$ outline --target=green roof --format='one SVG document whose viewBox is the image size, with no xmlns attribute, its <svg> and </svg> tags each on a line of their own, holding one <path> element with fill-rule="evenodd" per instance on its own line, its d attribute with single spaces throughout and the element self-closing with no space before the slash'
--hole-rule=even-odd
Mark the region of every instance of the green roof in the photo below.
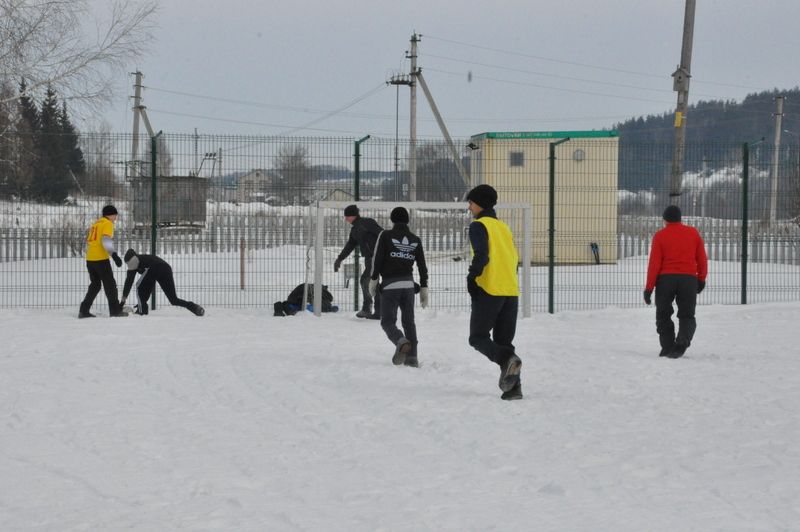
<svg viewBox="0 0 800 532">
<path fill-rule="evenodd" d="M 618 131 L 614 130 L 604 130 L 600 131 L 563 131 L 541 132 L 487 132 L 471 136 L 471 139 L 479 140 L 482 139 L 547 139 L 576 138 L 603 138 L 618 137 Z"/>
</svg>

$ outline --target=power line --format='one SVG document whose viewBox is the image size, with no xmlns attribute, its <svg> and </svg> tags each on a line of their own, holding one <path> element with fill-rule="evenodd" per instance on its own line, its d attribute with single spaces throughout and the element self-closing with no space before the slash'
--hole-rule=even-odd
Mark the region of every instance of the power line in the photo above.
<svg viewBox="0 0 800 532">
<path fill-rule="evenodd" d="M 660 89 L 610 82 L 567 76 L 559 75 L 510 67 L 501 66 L 449 57 L 435 54 L 426 53 L 420 55 L 456 62 L 515 72 L 554 78 L 559 79 L 584 82 L 608 86 L 619 87 L 637 90 L 641 90 L 666 93 L 670 94 L 674 91 L 670 89 Z M 705 96 L 715 98 L 724 98 L 715 95 L 695 93 L 699 96 Z M 667 76 L 661 76 L 662 82 Z"/>
<path fill-rule="evenodd" d="M 665 104 L 671 104 L 671 102 L 642 98 L 631 96 L 627 96 L 574 89 L 564 88 L 526 82 L 522 82 L 514 80 L 508 80 L 484 76 L 473 75 L 473 79 L 482 79 L 504 83 L 534 87 L 564 92 L 568 92 L 582 94 L 620 99 Z M 426 67 L 425 70 L 462 77 L 462 73 L 442 70 Z"/>
<path fill-rule="evenodd" d="M 146 86 L 146 90 L 211 101 L 262 108 L 294 111 L 314 114 L 329 113 L 332 111 L 304 107 L 275 104 L 246 100 L 241 100 L 168 89 L 150 86 Z M 553 122 L 561 120 L 566 121 L 601 120 L 610 120 L 630 117 L 626 116 L 593 116 L 556 118 L 529 117 L 531 118 L 481 117 L 457 118 L 448 118 L 448 122 L 478 123 L 487 122 Z M 395 120 L 395 115 L 348 112 L 350 113 L 340 112 L 340 116 L 360 119 Z M 435 118 L 418 118 L 419 121 L 434 122 Z M 279 127 L 289 127 L 287 126 L 275 126 Z"/>
<path fill-rule="evenodd" d="M 497 53 L 519 56 L 550 62 L 599 70 L 615 72 L 644 77 L 664 79 L 663 75 L 626 70 L 612 67 L 569 61 L 509 50 L 478 45 L 470 43 L 433 36 L 426 34 L 426 38 L 463 46 L 490 51 Z M 693 77 L 692 82 L 697 83 L 738 88 L 762 91 L 767 90 L 762 87 L 757 87 L 726 83 L 706 81 L 699 80 Z"/>
</svg>

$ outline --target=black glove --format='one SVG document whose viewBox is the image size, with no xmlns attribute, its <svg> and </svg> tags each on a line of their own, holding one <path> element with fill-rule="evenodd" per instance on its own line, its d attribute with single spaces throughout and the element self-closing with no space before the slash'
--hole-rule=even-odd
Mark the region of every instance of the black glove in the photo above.
<svg viewBox="0 0 800 532">
<path fill-rule="evenodd" d="M 470 295 L 473 296 L 477 295 L 479 288 L 476 282 L 475 277 L 471 276 L 467 276 L 467 290 Z"/>
<path fill-rule="evenodd" d="M 340 268 L 341 264 L 341 260 L 340 259 L 336 259 L 334 263 L 334 272 L 338 272 Z"/>
<path fill-rule="evenodd" d="M 650 305 L 651 304 L 651 300 L 652 290 L 644 290 L 643 293 L 644 302 L 648 305 Z"/>
<path fill-rule="evenodd" d="M 697 294 L 700 294 L 704 289 L 706 285 L 706 282 L 701 280 L 698 280 L 697 285 Z"/>
<path fill-rule="evenodd" d="M 122 265 L 122 260 L 116 252 L 113 252 L 111 256 L 113 260 L 117 267 L 121 267 Z"/>
</svg>

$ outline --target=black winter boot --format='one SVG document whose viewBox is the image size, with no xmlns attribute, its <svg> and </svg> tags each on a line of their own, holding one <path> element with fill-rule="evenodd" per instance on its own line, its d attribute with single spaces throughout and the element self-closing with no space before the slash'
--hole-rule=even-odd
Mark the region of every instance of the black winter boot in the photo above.
<svg viewBox="0 0 800 532">
<path fill-rule="evenodd" d="M 516 385 L 511 390 L 504 392 L 501 396 L 501 400 L 518 400 L 523 398 L 521 387 L 521 383 L 519 380 Z"/>
<path fill-rule="evenodd" d="M 520 358 L 509 349 L 507 347 L 505 350 L 507 356 L 506 360 L 501 365 L 501 372 L 498 385 L 503 392 L 507 392 L 513 389 L 519 382 L 522 362 Z"/>
<path fill-rule="evenodd" d="M 404 364 L 406 366 L 417 368 L 419 367 L 417 352 L 417 346 L 413 345 L 411 352 L 407 355 L 405 359 Z"/>
<path fill-rule="evenodd" d="M 413 345 L 410 341 L 405 338 L 401 338 L 397 343 L 395 352 L 391 362 L 395 365 L 402 365 L 405 363 L 407 356 L 411 353 L 413 349 Z"/>
</svg>

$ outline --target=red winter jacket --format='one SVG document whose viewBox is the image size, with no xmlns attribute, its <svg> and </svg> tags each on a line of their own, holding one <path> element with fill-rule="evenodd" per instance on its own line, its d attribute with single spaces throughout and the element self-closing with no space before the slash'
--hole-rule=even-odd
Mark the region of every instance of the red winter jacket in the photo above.
<svg viewBox="0 0 800 532">
<path fill-rule="evenodd" d="M 653 291 L 659 274 L 685 274 L 697 276 L 698 280 L 705 281 L 707 274 L 707 258 L 702 237 L 696 229 L 678 222 L 669 223 L 654 235 L 652 243 L 647 273 L 646 290 Z"/>
</svg>

